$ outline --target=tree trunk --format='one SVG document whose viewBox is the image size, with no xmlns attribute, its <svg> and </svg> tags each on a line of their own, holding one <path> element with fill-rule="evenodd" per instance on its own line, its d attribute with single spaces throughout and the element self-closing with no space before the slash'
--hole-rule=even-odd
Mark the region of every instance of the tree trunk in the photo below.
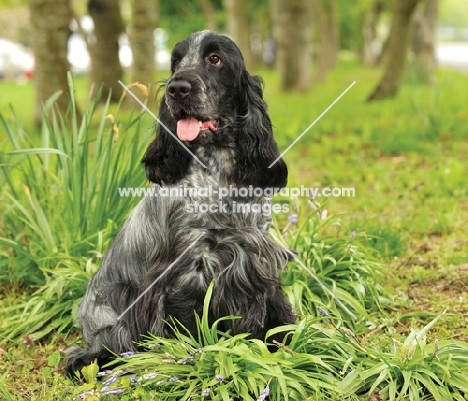
<svg viewBox="0 0 468 401">
<path fill-rule="evenodd" d="M 210 0 L 198 0 L 198 3 L 201 8 L 203 14 L 205 18 L 205 23 L 206 29 L 208 29 L 214 31 L 218 31 L 218 25 L 216 19 L 215 11 L 213 6 Z"/>
<path fill-rule="evenodd" d="M 223 0 L 225 10 L 227 17 L 227 29 L 228 33 L 238 46 L 242 52 L 247 69 L 252 68 L 252 60 L 250 47 L 249 28 L 249 21 L 247 11 L 247 4 L 246 0 Z"/>
<path fill-rule="evenodd" d="M 131 81 L 140 83 L 149 86 L 154 83 L 155 75 L 155 54 L 154 31 L 157 26 L 159 10 L 159 0 L 133 0 L 132 5 L 132 21 L 130 37 L 130 43 L 132 52 L 133 60 L 131 68 Z"/>
<path fill-rule="evenodd" d="M 64 92 L 58 99 L 56 104 L 60 112 L 64 115 L 68 108 L 69 102 L 69 90 L 67 80 L 67 72 L 70 68 L 67 58 L 67 45 L 70 34 L 70 23 L 73 14 L 70 1 L 58 2 L 54 0 L 29 0 L 31 34 L 31 42 L 35 57 L 35 81 L 36 96 L 34 118 L 37 126 L 41 126 L 43 111 L 43 103 L 58 90 Z"/>
<path fill-rule="evenodd" d="M 88 12 L 94 22 L 94 37 L 90 44 L 91 68 L 90 78 L 94 86 L 94 92 L 97 92 L 102 85 L 104 101 L 111 93 L 111 101 L 119 101 L 123 90 L 118 81 L 122 79 L 122 69 L 119 58 L 119 36 L 123 31 L 123 24 L 118 0 L 88 0 Z"/>
<path fill-rule="evenodd" d="M 411 79 L 416 82 L 431 85 L 435 83 L 436 56 L 435 53 L 437 39 L 436 36 L 436 31 L 438 8 L 437 0 L 425 0 L 425 10 L 417 11 L 412 19 L 411 30 L 411 63 L 409 71 Z"/>
<path fill-rule="evenodd" d="M 377 40 L 377 24 L 384 7 L 382 0 L 374 0 L 370 7 L 365 15 L 362 31 L 364 44 L 363 60 L 365 65 L 369 67 L 373 67 L 377 65 L 379 58 L 379 54 Z"/>
<path fill-rule="evenodd" d="M 427 45 L 426 47 L 428 55 L 427 57 L 426 78 L 426 83 L 430 85 L 435 84 L 435 75 L 437 67 L 437 56 L 436 58 L 438 40 L 437 35 L 438 7 L 438 0 L 426 0 L 425 5 L 424 11 L 424 15 L 426 23 L 426 41 Z"/>
<path fill-rule="evenodd" d="M 313 0 L 312 2 L 315 19 L 318 23 L 319 36 L 320 40 L 320 46 L 318 60 L 318 66 L 317 79 L 320 81 L 326 80 L 327 72 L 335 67 L 338 51 L 338 24 L 337 5 L 336 0 Z"/>
<path fill-rule="evenodd" d="M 384 72 L 380 82 L 369 97 L 368 101 L 390 98 L 395 96 L 401 84 L 405 69 L 407 59 L 408 37 L 410 20 L 419 0 L 395 0 L 392 21 L 388 41 L 388 55 L 385 59 Z"/>
<path fill-rule="evenodd" d="M 308 0 L 272 0 L 272 17 L 276 47 L 276 61 L 280 76 L 280 86 L 283 91 L 306 91 L 310 87 L 311 81 L 311 31 L 310 4 Z"/>
</svg>

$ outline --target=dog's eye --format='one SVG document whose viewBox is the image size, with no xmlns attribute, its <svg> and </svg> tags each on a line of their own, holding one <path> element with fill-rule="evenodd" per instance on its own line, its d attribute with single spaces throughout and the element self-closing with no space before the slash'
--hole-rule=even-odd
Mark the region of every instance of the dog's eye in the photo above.
<svg viewBox="0 0 468 401">
<path fill-rule="evenodd" d="M 171 65 L 172 69 L 175 69 L 178 65 L 180 61 L 178 59 L 174 58 L 172 58 L 171 61 Z"/>
<path fill-rule="evenodd" d="M 209 62 L 214 65 L 219 65 L 221 64 L 221 60 L 219 56 L 215 54 L 213 54 L 209 56 Z"/>
</svg>

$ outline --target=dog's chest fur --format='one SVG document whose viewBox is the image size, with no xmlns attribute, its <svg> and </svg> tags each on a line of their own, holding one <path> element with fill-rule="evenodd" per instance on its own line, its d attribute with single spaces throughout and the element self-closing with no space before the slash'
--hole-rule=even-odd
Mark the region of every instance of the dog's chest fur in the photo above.
<svg viewBox="0 0 468 401">
<path fill-rule="evenodd" d="M 254 272 L 266 268 L 265 275 L 274 274 L 285 265 L 285 258 L 276 251 L 268 255 L 264 253 L 267 234 L 271 224 L 270 213 L 252 212 L 250 208 L 253 203 L 259 208 L 270 205 L 271 199 L 261 196 L 219 196 L 221 189 L 229 189 L 231 172 L 236 168 L 235 150 L 228 147 L 209 147 L 205 146 L 193 152 L 206 167 L 206 169 L 194 160 L 189 169 L 187 176 L 172 187 L 196 189 L 196 191 L 179 198 L 170 197 L 164 201 L 172 203 L 172 219 L 168 222 L 171 235 L 170 241 L 177 247 L 181 243 L 185 249 L 198 237 L 204 235 L 178 264 L 184 268 L 178 269 L 175 290 L 179 291 L 183 288 L 199 288 L 205 290 L 211 280 L 221 274 L 228 276 L 233 274 L 242 276 L 242 281 L 249 281 L 249 268 Z M 207 212 L 202 205 L 212 205 L 216 210 Z M 246 208 L 240 207 L 242 203 Z M 184 250 L 181 246 L 180 253 Z"/>
</svg>

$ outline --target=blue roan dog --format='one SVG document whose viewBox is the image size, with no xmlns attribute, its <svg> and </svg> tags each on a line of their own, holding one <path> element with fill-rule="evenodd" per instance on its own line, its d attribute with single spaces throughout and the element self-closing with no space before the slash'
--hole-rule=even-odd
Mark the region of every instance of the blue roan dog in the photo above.
<svg viewBox="0 0 468 401">
<path fill-rule="evenodd" d="M 261 79 L 247 73 L 240 50 L 228 37 L 209 31 L 196 32 L 176 45 L 172 53 L 171 76 L 166 83 L 164 96 L 160 106 L 160 123 L 156 139 L 149 146 L 142 161 L 148 177 L 157 191 L 173 188 L 214 188 L 214 193 L 191 193 L 184 197 L 146 196 L 134 210 L 104 257 L 102 265 L 90 282 L 80 307 L 79 322 L 88 349 L 73 348 L 68 351 L 67 368 L 70 374 L 97 359 L 100 366 L 121 352 L 138 350 L 137 344 L 147 332 L 164 337 L 174 336 L 168 322 L 178 321 L 196 336 L 195 313 L 201 314 L 205 293 L 211 281 L 215 283 L 209 311 L 211 321 L 227 315 L 238 315 L 241 319 L 223 322 L 219 328 L 234 333 L 251 333 L 251 337 L 264 340 L 269 329 L 295 321 L 291 307 L 283 295 L 279 274 L 288 262 L 288 252 L 270 240 L 268 233 L 271 223 L 271 215 L 248 208 L 234 212 L 234 204 L 260 205 L 263 212 L 271 207 L 271 196 L 232 194 L 223 198 L 223 209 L 210 213 L 193 213 L 193 204 L 218 204 L 217 190 L 223 188 L 283 188 L 287 182 L 287 167 L 281 158 L 269 168 L 279 155 L 263 96 Z M 282 341 L 283 335 L 267 339 Z M 166 130 L 177 134 L 178 140 Z"/>
</svg>

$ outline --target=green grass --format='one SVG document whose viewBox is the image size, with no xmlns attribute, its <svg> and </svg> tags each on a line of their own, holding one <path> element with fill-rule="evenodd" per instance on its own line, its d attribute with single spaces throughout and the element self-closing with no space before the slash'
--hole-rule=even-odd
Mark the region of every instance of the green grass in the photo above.
<svg viewBox="0 0 468 401">
<path fill-rule="evenodd" d="M 357 83 L 285 156 L 290 172 L 290 186 L 356 188 L 356 197 L 289 200 L 290 213 L 299 214 L 297 220 L 278 215 L 275 236 L 297 251 L 308 272 L 296 261 L 284 275 L 285 290 L 300 318 L 299 326 L 290 328 L 295 341 L 271 355 L 262 344 L 219 333 L 206 325 L 200 330 L 212 336 L 198 344 L 181 332 L 178 340 L 148 339 L 149 353 L 124 360 L 138 373 L 140 388 L 133 391 L 128 376 L 119 376 L 118 384 L 126 390 L 121 399 L 183 399 L 188 394 L 199 400 L 204 389 L 210 386 L 212 399 L 220 399 L 229 391 L 242 395 L 241 399 L 256 399 L 268 385 L 271 399 L 298 399 L 331 400 L 408 399 L 463 400 L 467 392 L 466 372 L 468 331 L 467 323 L 468 243 L 465 233 L 468 222 L 468 188 L 465 177 L 468 166 L 468 76 L 440 70 L 437 87 L 423 87 L 407 81 L 396 99 L 366 105 L 364 100 L 379 77 L 379 70 L 365 70 L 354 62 L 341 63 L 325 83 L 317 84 L 309 94 L 282 94 L 277 91 L 278 77 L 274 71 L 259 71 L 266 81 L 265 94 L 280 149 L 284 149 L 355 79 Z M 133 205 L 116 202 L 99 206 L 100 193 L 119 180 L 145 181 L 137 162 L 151 136 L 151 121 L 128 108 L 88 103 L 88 112 L 95 115 L 86 126 L 67 131 L 58 118 L 46 132 L 36 133 L 32 127 L 32 85 L 18 87 L 0 82 L 0 112 L 3 116 L 0 131 L 0 164 L 15 164 L 15 168 L 7 167 L 0 195 L 0 237 L 7 237 L 0 246 L 0 342 L 0 398 L 43 400 L 70 399 L 80 393 L 102 389 L 91 367 L 84 380 L 75 384 L 61 375 L 57 360 L 60 351 L 80 341 L 71 326 L 72 315 L 87 280 L 99 264 L 99 258 Z M 209 348 L 203 359 L 190 365 L 164 362 L 165 352 L 180 357 L 191 347 Z M 52 146 L 60 149 L 65 155 L 21 153 L 20 148 Z M 112 123 L 100 119 L 109 111 L 117 116 L 121 138 L 113 144 Z M 75 82 L 77 98 L 84 111 L 87 83 L 80 78 Z M 111 151 L 106 153 L 96 147 L 99 134 Z M 154 372 L 156 365 L 164 378 L 146 379 L 144 374 Z M 318 283 L 317 278 L 336 294 L 331 295 Z M 12 118 L 7 103 L 11 103 L 18 117 Z M 323 388 L 313 387 L 316 379 L 323 381 Z M 321 356 L 314 369 L 311 356 Z M 138 148 L 131 150 L 134 137 L 138 137 Z M 5 157 L 5 153 L 16 149 L 18 153 Z M 223 375 L 224 381 L 216 381 L 215 374 Z M 70 211 L 82 207 L 79 215 Z M 167 381 L 178 374 L 179 381 Z"/>
</svg>

